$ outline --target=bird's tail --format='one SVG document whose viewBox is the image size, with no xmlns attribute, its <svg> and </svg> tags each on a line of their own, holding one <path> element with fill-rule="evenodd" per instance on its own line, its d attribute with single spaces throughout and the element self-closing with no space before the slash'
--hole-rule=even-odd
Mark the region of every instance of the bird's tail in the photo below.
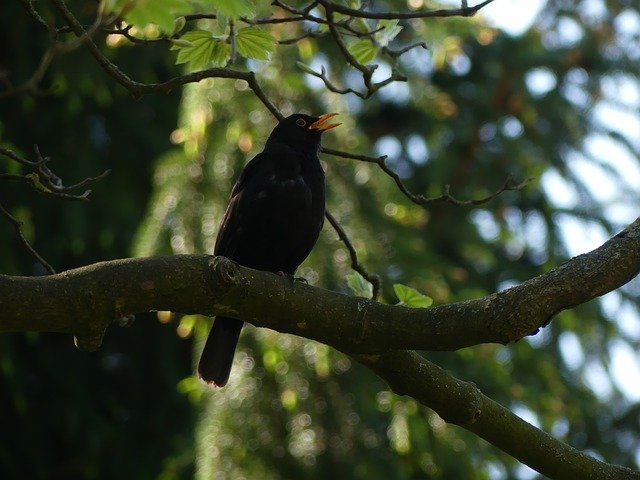
<svg viewBox="0 0 640 480">
<path fill-rule="evenodd" d="M 213 383 L 219 387 L 223 387 L 228 381 L 239 336 L 243 325 L 243 321 L 227 317 L 216 317 L 205 344 L 198 366 L 198 376 L 208 383 Z"/>
</svg>

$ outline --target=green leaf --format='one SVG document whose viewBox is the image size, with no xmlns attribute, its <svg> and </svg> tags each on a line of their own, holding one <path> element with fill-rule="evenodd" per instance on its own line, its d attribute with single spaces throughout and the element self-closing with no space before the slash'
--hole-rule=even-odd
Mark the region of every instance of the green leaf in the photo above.
<svg viewBox="0 0 640 480">
<path fill-rule="evenodd" d="M 405 285 L 397 283 L 393 285 L 394 291 L 399 300 L 399 305 L 418 308 L 425 308 L 431 306 L 434 300 L 430 297 L 421 293 L 414 289 Z"/>
<path fill-rule="evenodd" d="M 211 53 L 211 61 L 214 66 L 225 66 L 229 60 L 231 53 L 231 48 L 230 44 L 224 41 L 219 40 L 215 42 L 214 47 Z"/>
<path fill-rule="evenodd" d="M 361 41 L 356 42 L 349 46 L 349 51 L 359 63 L 365 65 L 370 63 L 375 57 L 377 53 L 376 46 L 369 40 L 359 40 Z"/>
<path fill-rule="evenodd" d="M 207 31 L 201 30 L 193 30 L 180 37 L 180 44 L 174 41 L 171 49 L 178 51 L 176 64 L 188 63 L 191 70 L 201 70 L 211 62 L 217 66 L 224 65 L 230 56 L 230 45 L 224 41 Z"/>
<path fill-rule="evenodd" d="M 268 60 L 269 54 L 275 51 L 276 41 L 273 36 L 257 27 L 246 27 L 241 29 L 237 32 L 236 43 L 237 52 L 242 56 L 259 60 Z"/>
<path fill-rule="evenodd" d="M 215 0 L 211 2 L 215 11 L 233 19 L 241 17 L 251 17 L 255 16 L 255 7 L 252 2 L 245 0 Z"/>
<path fill-rule="evenodd" d="M 156 24 L 163 31 L 167 33 L 173 32 L 175 26 L 174 24 L 176 17 L 180 14 L 191 11 L 190 3 L 186 0 L 135 0 L 127 5 L 124 9 L 127 10 L 127 7 L 132 6 L 125 15 L 125 19 L 127 23 L 142 27 L 150 23 Z"/>
<path fill-rule="evenodd" d="M 357 272 L 352 272 L 346 276 L 348 286 L 354 295 L 367 298 L 372 298 L 373 294 L 373 290 L 372 285 Z"/>
<path fill-rule="evenodd" d="M 374 35 L 378 43 L 381 47 L 385 47 L 399 34 L 403 27 L 398 25 L 399 21 L 397 18 L 392 20 L 380 20 L 378 23 L 378 28 L 383 27 L 385 28 Z"/>
</svg>

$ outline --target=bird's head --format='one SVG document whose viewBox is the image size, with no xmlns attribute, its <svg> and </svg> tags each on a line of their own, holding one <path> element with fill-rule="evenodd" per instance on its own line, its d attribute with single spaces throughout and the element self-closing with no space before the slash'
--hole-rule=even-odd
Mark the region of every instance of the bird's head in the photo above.
<svg viewBox="0 0 640 480">
<path fill-rule="evenodd" d="M 337 113 L 329 113 L 317 117 L 298 113 L 282 119 L 274 129 L 271 134 L 268 141 L 276 141 L 297 149 L 306 150 L 317 151 L 320 145 L 321 136 L 324 131 L 337 127 L 340 123 L 328 123 L 329 119 L 337 115 Z"/>
</svg>

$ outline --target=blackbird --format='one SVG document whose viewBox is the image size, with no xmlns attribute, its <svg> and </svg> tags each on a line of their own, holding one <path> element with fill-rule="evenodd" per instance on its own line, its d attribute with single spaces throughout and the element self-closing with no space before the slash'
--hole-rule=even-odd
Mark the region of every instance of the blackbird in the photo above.
<svg viewBox="0 0 640 480">
<path fill-rule="evenodd" d="M 215 244 L 214 254 L 224 256 L 246 267 L 291 276 L 308 255 L 315 243 L 323 226 L 325 211 L 325 195 L 324 174 L 318 158 L 322 133 L 339 125 L 326 122 L 336 113 L 330 113 L 317 117 L 301 114 L 294 114 L 280 121 L 269 136 L 263 151 L 256 156 L 245 166 L 232 190 L 230 200 L 221 224 Z M 221 387 L 227 383 L 243 321 L 237 319 L 218 316 L 214 321 L 198 365 L 198 375 L 206 382 Z"/>
</svg>

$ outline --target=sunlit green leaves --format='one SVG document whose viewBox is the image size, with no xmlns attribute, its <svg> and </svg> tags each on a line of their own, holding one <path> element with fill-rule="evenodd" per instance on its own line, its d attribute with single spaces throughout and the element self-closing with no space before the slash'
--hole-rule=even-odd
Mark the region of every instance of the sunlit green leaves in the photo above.
<svg viewBox="0 0 640 480">
<path fill-rule="evenodd" d="M 378 52 L 378 48 L 385 47 L 399 34 L 403 27 L 399 25 L 399 21 L 396 19 L 392 20 L 380 20 L 377 24 L 377 32 L 373 35 L 373 39 L 362 39 L 353 43 L 347 47 L 349 51 L 360 64 L 367 65 L 374 59 Z M 369 27 L 365 23 L 365 29 Z"/>
<path fill-rule="evenodd" d="M 423 294 L 412 288 L 402 284 L 397 283 L 393 285 L 394 291 L 399 300 L 399 305 L 403 305 L 408 307 L 421 308 L 425 308 L 431 306 L 433 302 L 432 298 Z"/>
<path fill-rule="evenodd" d="M 227 38 L 218 36 L 204 30 L 189 31 L 178 39 L 173 39 L 171 49 L 178 51 L 176 62 L 178 64 L 188 63 L 191 70 L 197 70 L 202 69 L 209 65 L 220 66 L 225 66 L 231 57 L 231 46 Z M 262 60 L 267 60 L 269 56 L 275 49 L 276 41 L 270 34 L 256 27 L 241 28 L 237 33 L 235 40 L 238 54 L 244 57 Z"/>
<path fill-rule="evenodd" d="M 400 32 L 404 28 L 398 24 L 399 20 L 395 19 L 393 20 L 380 20 L 378 23 L 378 28 L 384 28 L 375 34 L 376 42 L 382 47 L 387 46 Z"/>
<path fill-rule="evenodd" d="M 255 7 L 253 3 L 247 0 L 213 0 L 211 3 L 214 10 L 224 15 L 225 16 L 233 19 L 241 17 L 253 17 L 255 14 Z"/>
<path fill-rule="evenodd" d="M 210 64 L 217 66 L 221 66 L 225 65 L 230 55 L 231 48 L 229 44 L 207 31 L 201 30 L 194 30 L 187 33 L 180 38 L 179 41 L 175 41 L 171 49 L 178 51 L 176 64 L 189 63 L 189 68 L 193 70 L 203 69 Z"/>
<path fill-rule="evenodd" d="M 273 36 L 267 32 L 256 27 L 247 27 L 239 30 L 236 39 L 236 45 L 238 53 L 242 56 L 259 60 L 267 60 L 270 54 L 275 51 L 276 41 Z"/>
<path fill-rule="evenodd" d="M 106 2 L 104 7 L 105 11 L 122 14 L 127 23 L 142 27 L 151 23 L 156 24 L 162 31 L 170 33 L 174 31 L 174 23 L 177 16 L 185 13 L 191 11 L 191 4 L 186 0 L 133 0 L 131 1 L 122 1 Z"/>
<path fill-rule="evenodd" d="M 356 42 L 349 46 L 349 51 L 357 61 L 361 64 L 365 65 L 371 62 L 375 57 L 377 53 L 377 49 L 373 42 L 367 39 Z"/>
<path fill-rule="evenodd" d="M 357 272 L 352 272 L 346 276 L 348 286 L 354 295 L 367 298 L 372 298 L 373 293 L 372 286 L 368 281 Z"/>
<path fill-rule="evenodd" d="M 231 52 L 231 47 L 228 43 L 224 41 L 219 40 L 214 43 L 214 46 L 211 55 L 211 61 L 214 66 L 224 66 L 228 62 Z"/>
</svg>

